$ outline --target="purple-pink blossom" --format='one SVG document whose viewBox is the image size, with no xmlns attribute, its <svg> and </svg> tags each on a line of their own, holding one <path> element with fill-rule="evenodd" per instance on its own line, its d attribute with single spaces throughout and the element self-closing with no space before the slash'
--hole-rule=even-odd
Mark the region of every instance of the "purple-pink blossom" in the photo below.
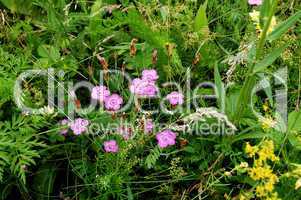
<svg viewBox="0 0 301 200">
<path fill-rule="evenodd" d="M 105 152 L 110 152 L 115 153 L 119 151 L 119 148 L 117 142 L 114 140 L 108 140 L 110 141 L 105 141 L 104 144 L 104 148 Z"/>
<path fill-rule="evenodd" d="M 172 106 L 173 105 L 180 105 L 184 103 L 184 98 L 183 94 L 175 91 L 173 92 L 172 92 L 166 96 L 166 98 Z"/>
<path fill-rule="evenodd" d="M 149 69 L 151 70 L 146 69 L 142 71 L 142 78 L 143 80 L 152 81 L 156 81 L 159 77 L 156 70 L 154 69 Z"/>
<path fill-rule="evenodd" d="M 110 95 L 110 91 L 106 88 L 108 87 L 102 86 L 95 86 L 92 90 L 91 96 L 92 98 L 97 100 L 101 102 L 101 103 L 105 101 L 106 98 Z"/>
<path fill-rule="evenodd" d="M 140 96 L 149 97 L 155 97 L 157 95 L 158 91 L 158 89 L 154 82 L 137 78 L 133 80 L 130 86 L 130 91 L 136 95 Z"/>
<path fill-rule="evenodd" d="M 110 111 L 116 111 L 120 109 L 122 104 L 123 104 L 123 100 L 122 97 L 117 94 L 113 94 L 109 96 L 105 99 L 104 104 L 105 102 L 105 108 Z"/>
<path fill-rule="evenodd" d="M 262 4 L 262 0 L 248 0 L 248 3 L 251 5 L 261 5 Z"/>
<path fill-rule="evenodd" d="M 145 133 L 151 133 L 153 131 L 154 125 L 152 120 L 150 119 L 148 119 L 146 120 L 145 121 L 144 127 Z"/>
<path fill-rule="evenodd" d="M 72 123 L 71 121 L 70 127 L 72 131 L 73 131 L 75 135 L 80 135 L 82 133 L 87 131 L 89 123 L 89 121 L 85 119 L 79 118 L 75 119 Z"/>
<path fill-rule="evenodd" d="M 158 144 L 160 148 L 165 148 L 169 146 L 175 145 L 176 141 L 176 133 L 175 133 L 172 131 L 168 129 L 166 130 L 165 130 L 161 132 L 157 133 L 156 137 Z"/>
</svg>

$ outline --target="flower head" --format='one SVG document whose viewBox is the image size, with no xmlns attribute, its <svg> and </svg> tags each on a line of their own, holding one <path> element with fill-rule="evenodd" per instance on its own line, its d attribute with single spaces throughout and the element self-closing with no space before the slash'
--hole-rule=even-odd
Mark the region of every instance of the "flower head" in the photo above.
<svg viewBox="0 0 301 200">
<path fill-rule="evenodd" d="M 157 95 L 158 91 L 158 89 L 154 82 L 137 78 L 131 82 L 130 89 L 130 91 L 134 94 L 140 96 L 151 97 L 155 97 Z"/>
<path fill-rule="evenodd" d="M 156 70 L 154 69 L 152 69 L 148 70 L 146 69 L 142 71 L 142 78 L 143 80 L 152 81 L 156 81 L 159 77 Z"/>
<path fill-rule="evenodd" d="M 110 141 L 105 141 L 104 144 L 104 149 L 106 152 L 110 152 L 114 153 L 118 152 L 119 148 L 117 142 L 114 140 L 108 140 Z"/>
<path fill-rule="evenodd" d="M 60 121 L 60 125 L 63 126 L 69 125 L 69 120 L 68 119 L 64 119 Z M 65 135 L 67 134 L 68 130 L 69 129 L 62 129 L 61 131 L 60 129 L 60 134 Z"/>
<path fill-rule="evenodd" d="M 79 135 L 84 132 L 87 131 L 87 126 L 89 125 L 89 121 L 85 119 L 79 118 L 76 119 L 72 122 L 71 123 L 70 127 L 72 131 L 73 131 L 75 135 Z"/>
<path fill-rule="evenodd" d="M 166 130 L 165 130 L 161 132 L 157 133 L 156 138 L 158 142 L 159 147 L 161 148 L 165 148 L 169 146 L 175 145 L 176 141 L 176 133 L 175 133 L 172 131 L 168 129 Z"/>
<path fill-rule="evenodd" d="M 248 0 L 248 3 L 251 5 L 261 5 L 262 4 L 262 0 Z"/>
<path fill-rule="evenodd" d="M 106 88 L 108 87 L 102 86 L 95 86 L 92 90 L 91 96 L 92 98 L 100 101 L 100 102 L 104 102 L 106 98 L 110 95 L 110 91 Z"/>
<path fill-rule="evenodd" d="M 104 104 L 105 102 L 105 108 L 108 110 L 112 111 L 116 111 L 120 109 L 122 104 L 123 104 L 123 100 L 122 97 L 117 94 L 113 94 L 109 96 L 105 99 Z"/>
<path fill-rule="evenodd" d="M 184 103 L 184 97 L 182 93 L 177 92 L 173 91 L 175 92 L 172 92 L 166 96 L 166 98 L 172 106 L 173 105 L 180 105 Z"/>
</svg>

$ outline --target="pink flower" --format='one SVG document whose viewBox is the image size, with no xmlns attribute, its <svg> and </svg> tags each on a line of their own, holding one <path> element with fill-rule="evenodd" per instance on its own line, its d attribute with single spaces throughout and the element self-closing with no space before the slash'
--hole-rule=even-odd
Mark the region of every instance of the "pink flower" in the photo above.
<svg viewBox="0 0 301 200">
<path fill-rule="evenodd" d="M 117 142 L 114 140 L 108 140 L 110 141 L 105 141 L 104 144 L 104 148 L 105 152 L 110 152 L 114 153 L 118 152 L 119 148 Z"/>
<path fill-rule="evenodd" d="M 69 120 L 68 119 L 64 119 L 60 121 L 60 125 L 63 126 L 69 125 Z M 61 131 L 60 129 L 60 134 L 65 135 L 68 133 L 68 129 L 62 129 Z"/>
<path fill-rule="evenodd" d="M 102 86 L 95 86 L 92 90 L 91 96 L 92 98 L 100 101 L 100 102 L 104 102 L 106 98 L 110 95 L 110 91 L 106 88 L 108 87 Z"/>
<path fill-rule="evenodd" d="M 130 127 L 124 126 L 120 126 L 117 130 L 118 133 L 126 140 L 130 139 L 130 138 L 132 135 L 132 129 Z"/>
<path fill-rule="evenodd" d="M 151 81 L 155 81 L 160 77 L 157 75 L 157 71 L 153 69 L 148 70 L 146 69 L 142 71 L 142 79 L 144 80 Z"/>
<path fill-rule="evenodd" d="M 248 3 L 251 5 L 261 5 L 262 4 L 262 0 L 248 0 Z"/>
<path fill-rule="evenodd" d="M 173 91 L 175 92 L 172 92 L 166 96 L 166 98 L 172 106 L 173 105 L 178 105 L 178 104 L 180 105 L 184 103 L 184 98 L 183 94 Z"/>
<path fill-rule="evenodd" d="M 133 80 L 130 86 L 130 91 L 134 94 L 140 96 L 150 97 L 154 97 L 156 96 L 158 92 L 158 88 L 156 86 L 154 82 L 137 78 Z"/>
<path fill-rule="evenodd" d="M 109 96 L 105 99 L 104 104 L 105 102 L 105 108 L 108 110 L 112 111 L 116 111 L 120 109 L 122 104 L 123 104 L 123 101 L 122 97 L 121 97 L 117 94 L 113 94 Z"/>
<path fill-rule="evenodd" d="M 89 121 L 85 119 L 79 118 L 76 119 L 72 122 L 71 123 L 70 127 L 72 131 L 73 131 L 75 135 L 80 135 L 82 133 L 87 131 L 87 126 L 89 125 Z"/>
<path fill-rule="evenodd" d="M 156 138 L 158 142 L 159 147 L 161 148 L 165 148 L 169 146 L 175 145 L 176 141 L 176 133 L 175 133 L 172 131 L 168 129 L 166 130 L 165 130 L 161 132 L 157 133 Z"/>
<path fill-rule="evenodd" d="M 154 125 L 152 120 L 151 119 L 147 119 L 146 121 L 145 119 L 145 123 L 144 127 L 145 133 L 151 133 L 153 131 Z"/>
</svg>

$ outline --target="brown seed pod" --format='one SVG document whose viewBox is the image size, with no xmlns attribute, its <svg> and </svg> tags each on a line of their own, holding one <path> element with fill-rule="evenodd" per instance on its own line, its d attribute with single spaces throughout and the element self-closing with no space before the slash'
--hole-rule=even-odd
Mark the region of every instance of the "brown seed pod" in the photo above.
<svg viewBox="0 0 301 200">
<path fill-rule="evenodd" d="M 155 65 L 157 64 L 158 57 L 158 53 L 157 49 L 154 49 L 152 53 L 152 64 Z"/>
<path fill-rule="evenodd" d="M 138 41 L 138 39 L 134 38 L 133 38 L 130 45 L 130 56 L 133 56 L 131 57 L 135 56 L 137 51 L 136 44 Z"/>
<path fill-rule="evenodd" d="M 109 66 L 107 62 L 104 57 L 101 57 L 98 53 L 96 56 L 100 63 L 104 71 L 104 78 L 107 82 L 109 79 L 108 72 L 108 68 Z"/>
</svg>

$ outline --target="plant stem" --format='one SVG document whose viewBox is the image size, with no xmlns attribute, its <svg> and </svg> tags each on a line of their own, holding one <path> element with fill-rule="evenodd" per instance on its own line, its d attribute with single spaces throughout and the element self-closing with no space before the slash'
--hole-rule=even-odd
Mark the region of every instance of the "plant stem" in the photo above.
<svg viewBox="0 0 301 200">
<path fill-rule="evenodd" d="M 252 97 L 252 91 L 253 87 L 256 82 L 256 78 L 254 73 L 253 72 L 255 64 L 254 63 L 252 63 L 249 68 L 247 73 L 246 80 L 245 80 L 242 88 L 241 89 L 238 100 L 238 104 L 237 113 L 235 119 L 235 123 L 238 123 L 247 106 L 248 106 Z M 263 51 L 265 43 L 269 28 L 271 24 L 272 19 L 276 10 L 277 4 L 278 4 L 278 0 L 274 0 L 269 14 L 268 19 L 265 24 L 262 32 L 261 32 L 259 41 L 257 43 L 256 48 L 256 52 L 255 63 L 261 58 L 262 51 Z"/>
</svg>

